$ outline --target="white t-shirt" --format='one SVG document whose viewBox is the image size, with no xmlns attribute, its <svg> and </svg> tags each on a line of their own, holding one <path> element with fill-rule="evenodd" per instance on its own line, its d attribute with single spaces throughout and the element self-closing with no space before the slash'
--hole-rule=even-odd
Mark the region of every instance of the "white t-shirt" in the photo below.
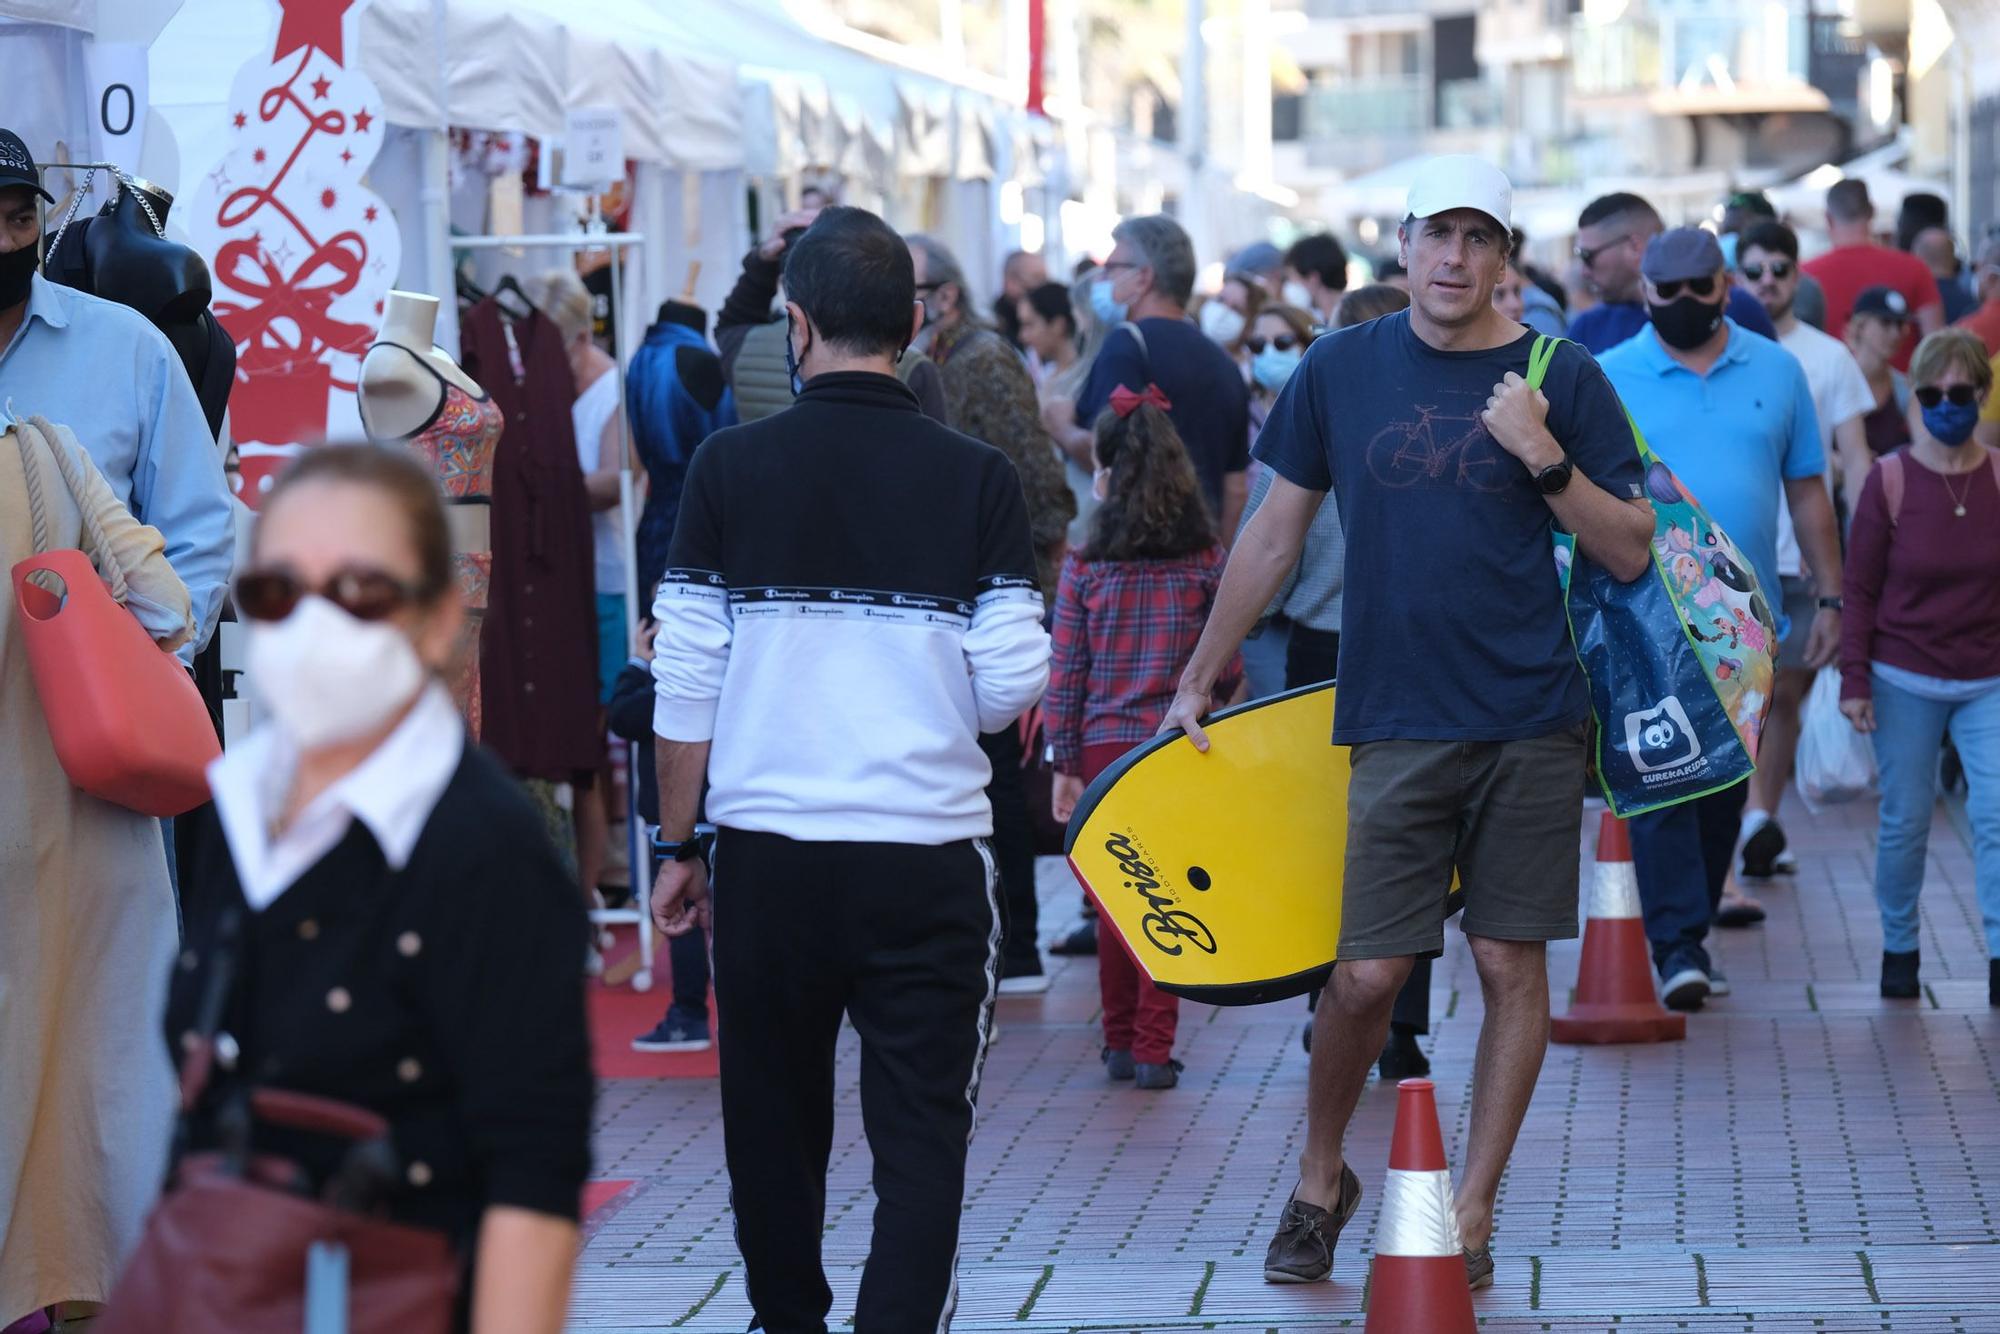
<svg viewBox="0 0 2000 1334">
<path fill-rule="evenodd" d="M 1833 443 L 1835 427 L 1876 407 L 1874 395 L 1850 350 L 1839 340 L 1800 321 L 1778 341 L 1799 360 L 1805 372 L 1818 421 L 1829 483 L 1837 461 Z M 1787 505 L 1781 504 L 1777 546 L 1778 566 L 1782 576 L 1798 576 L 1803 572 L 1802 557 Z"/>
<path fill-rule="evenodd" d="M 615 367 L 601 375 L 575 401 L 571 410 L 580 466 L 586 475 L 599 470 L 603 431 L 622 405 L 620 375 Z M 592 512 L 595 591 L 600 594 L 623 594 L 625 590 L 625 562 L 620 508 L 616 507 Z"/>
</svg>

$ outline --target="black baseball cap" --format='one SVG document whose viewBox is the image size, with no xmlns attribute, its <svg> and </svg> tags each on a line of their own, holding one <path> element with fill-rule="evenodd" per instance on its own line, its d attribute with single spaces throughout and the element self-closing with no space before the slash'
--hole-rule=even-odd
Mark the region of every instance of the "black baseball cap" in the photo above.
<svg viewBox="0 0 2000 1334">
<path fill-rule="evenodd" d="M 0 189 L 16 186 L 26 186 L 42 197 L 44 201 L 54 204 L 53 196 L 42 186 L 36 164 L 24 141 L 12 131 L 0 129 Z"/>
<path fill-rule="evenodd" d="M 1912 317 L 1908 301 L 1900 291 L 1886 286 L 1872 286 L 1858 294 L 1851 309 L 1852 315 L 1867 315 L 1886 320 L 1906 322 Z"/>
</svg>

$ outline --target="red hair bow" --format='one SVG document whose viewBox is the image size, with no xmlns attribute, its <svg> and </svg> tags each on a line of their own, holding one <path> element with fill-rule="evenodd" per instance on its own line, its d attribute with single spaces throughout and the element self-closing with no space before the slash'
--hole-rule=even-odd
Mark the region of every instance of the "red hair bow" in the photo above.
<svg viewBox="0 0 2000 1334">
<path fill-rule="evenodd" d="M 1142 404 L 1150 404 L 1164 411 L 1171 411 L 1171 403 L 1157 384 L 1149 382 L 1143 391 L 1136 392 L 1123 385 L 1115 386 L 1110 394 L 1109 405 L 1119 418 L 1127 418 Z"/>
</svg>

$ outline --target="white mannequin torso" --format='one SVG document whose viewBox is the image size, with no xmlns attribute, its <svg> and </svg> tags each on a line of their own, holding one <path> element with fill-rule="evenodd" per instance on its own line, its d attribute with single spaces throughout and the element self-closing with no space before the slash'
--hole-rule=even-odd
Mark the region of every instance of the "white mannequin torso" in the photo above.
<svg viewBox="0 0 2000 1334">
<path fill-rule="evenodd" d="M 475 398 L 485 398 L 485 392 L 444 351 L 433 345 L 438 299 L 427 295 L 393 290 L 387 295 L 383 322 L 377 339 L 363 359 L 359 382 L 361 417 L 370 434 L 381 440 L 404 440 L 417 433 L 436 415 L 447 383 Z"/>
</svg>

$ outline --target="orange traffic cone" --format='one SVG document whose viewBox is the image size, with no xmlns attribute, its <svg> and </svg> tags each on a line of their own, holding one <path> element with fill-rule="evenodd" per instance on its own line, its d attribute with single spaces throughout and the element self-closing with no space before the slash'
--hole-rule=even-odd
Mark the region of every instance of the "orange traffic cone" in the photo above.
<svg viewBox="0 0 2000 1334">
<path fill-rule="evenodd" d="M 1602 817 L 1581 962 L 1574 1001 L 1568 1014 L 1552 1021 L 1552 1037 L 1555 1042 L 1573 1044 L 1612 1044 L 1683 1040 L 1686 1033 L 1686 1016 L 1667 1012 L 1658 1001 L 1641 912 L 1628 832 L 1625 823 L 1606 810 Z"/>
<path fill-rule="evenodd" d="M 1476 1326 L 1431 1080 L 1408 1078 L 1398 1084 L 1398 1108 L 1380 1217 L 1368 1299 L 1367 1334 L 1474 1334 Z"/>
</svg>

